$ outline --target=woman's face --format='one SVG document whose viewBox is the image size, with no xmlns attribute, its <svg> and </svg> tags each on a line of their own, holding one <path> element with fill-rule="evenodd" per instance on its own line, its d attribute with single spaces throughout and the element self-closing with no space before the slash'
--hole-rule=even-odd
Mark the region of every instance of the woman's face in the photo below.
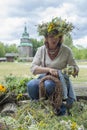
<svg viewBox="0 0 87 130">
<path fill-rule="evenodd" d="M 60 39 L 58 36 L 48 36 L 47 39 L 49 45 L 49 49 L 56 49 L 57 46 Z"/>
</svg>

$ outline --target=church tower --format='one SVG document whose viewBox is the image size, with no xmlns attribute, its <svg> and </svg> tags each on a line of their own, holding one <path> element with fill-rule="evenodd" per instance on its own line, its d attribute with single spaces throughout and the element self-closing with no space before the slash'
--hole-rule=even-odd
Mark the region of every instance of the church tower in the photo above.
<svg viewBox="0 0 87 130">
<path fill-rule="evenodd" d="M 32 57 L 33 55 L 33 47 L 31 42 L 29 38 L 29 33 L 27 32 L 27 28 L 25 24 L 24 31 L 20 40 L 19 51 L 19 56 L 22 57 Z"/>
</svg>

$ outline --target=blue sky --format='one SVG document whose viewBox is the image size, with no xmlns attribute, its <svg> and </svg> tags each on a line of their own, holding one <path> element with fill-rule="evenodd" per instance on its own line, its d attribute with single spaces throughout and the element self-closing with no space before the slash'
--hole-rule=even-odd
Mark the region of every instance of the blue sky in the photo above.
<svg viewBox="0 0 87 130">
<path fill-rule="evenodd" d="M 87 0 L 41 0 L 43 1 L 39 0 L 1 0 L 0 3 L 0 40 L 1 42 L 10 44 L 15 43 L 18 45 L 20 43 L 20 39 L 22 34 L 24 30 L 25 22 L 27 26 L 27 31 L 29 32 L 30 38 L 33 38 L 40 39 L 40 37 L 38 34 L 37 30 L 37 26 L 38 24 L 46 21 L 46 22 L 50 20 L 54 17 L 61 17 L 64 19 L 68 19 L 66 20 L 72 22 L 75 27 L 74 31 L 73 29 L 71 36 L 72 35 L 74 45 L 82 45 L 83 47 L 87 47 L 87 21 Z"/>
</svg>

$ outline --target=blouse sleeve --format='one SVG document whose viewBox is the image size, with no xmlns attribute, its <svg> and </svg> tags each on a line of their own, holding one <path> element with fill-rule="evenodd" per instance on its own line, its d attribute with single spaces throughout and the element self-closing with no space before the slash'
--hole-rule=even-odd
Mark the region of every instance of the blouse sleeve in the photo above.
<svg viewBox="0 0 87 130">
<path fill-rule="evenodd" d="M 79 67 L 78 67 L 74 57 L 73 56 L 71 49 L 70 48 L 68 59 L 68 63 L 67 64 L 71 66 L 74 66 L 76 70 L 80 71 L 79 70 Z"/>
<path fill-rule="evenodd" d="M 31 67 L 31 72 L 34 74 L 35 69 L 39 66 L 41 65 L 41 59 L 42 55 L 41 48 L 38 48 L 38 49 L 34 57 Z"/>
</svg>

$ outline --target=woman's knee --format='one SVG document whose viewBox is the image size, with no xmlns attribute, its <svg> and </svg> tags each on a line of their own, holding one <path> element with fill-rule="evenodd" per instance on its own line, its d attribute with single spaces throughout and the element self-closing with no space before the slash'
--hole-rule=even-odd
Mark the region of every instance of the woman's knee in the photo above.
<svg viewBox="0 0 87 130">
<path fill-rule="evenodd" d="M 39 97 L 39 80 L 38 79 L 34 79 L 30 81 L 27 83 L 27 90 L 30 98 L 34 99 L 38 99 Z"/>
<path fill-rule="evenodd" d="M 56 85 L 54 81 L 50 80 L 46 80 L 45 82 L 44 80 L 44 86 L 46 90 L 48 96 L 49 95 L 50 95 L 54 92 L 55 88 Z"/>
</svg>

